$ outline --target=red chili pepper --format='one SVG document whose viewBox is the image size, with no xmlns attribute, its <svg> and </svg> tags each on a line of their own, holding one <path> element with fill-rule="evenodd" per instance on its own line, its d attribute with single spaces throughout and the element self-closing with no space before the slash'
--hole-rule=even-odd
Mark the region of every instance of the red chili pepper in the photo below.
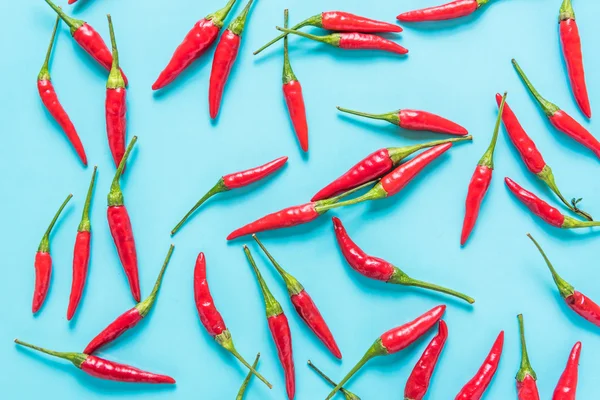
<svg viewBox="0 0 600 400">
<path fill-rule="evenodd" d="M 169 62 L 152 86 L 152 90 L 157 90 L 166 86 L 172 82 L 188 67 L 197 59 L 202 56 L 217 38 L 219 31 L 223 27 L 224 21 L 237 0 L 229 0 L 225 7 L 209 15 L 197 22 L 189 32 L 173 54 Z"/>
<path fill-rule="evenodd" d="M 536 382 L 537 376 L 530 363 L 527 350 L 524 329 L 523 315 L 519 313 L 518 318 L 520 335 L 521 349 L 521 365 L 516 377 L 516 383 L 518 395 L 518 400 L 540 400 L 539 393 Z"/>
<path fill-rule="evenodd" d="M 34 265 L 35 269 L 35 279 L 33 300 L 32 307 L 32 311 L 34 314 L 38 312 L 44 303 L 49 288 L 52 269 L 52 258 L 50 252 L 50 235 L 54 226 L 63 210 L 73 196 L 69 194 L 62 204 L 49 225 L 43 237 L 36 253 Z"/>
<path fill-rule="evenodd" d="M 292 303 L 297 313 L 306 324 L 336 358 L 341 359 L 342 355 L 336 342 L 328 326 L 311 297 L 306 291 L 301 283 L 294 277 L 282 268 L 263 245 L 256 235 L 252 235 L 254 239 L 262 249 L 284 281 Z"/>
<path fill-rule="evenodd" d="M 416 341 L 434 326 L 442 317 L 446 309 L 446 305 L 440 305 L 427 312 L 416 319 L 401 326 L 388 331 L 379 337 L 356 365 L 333 390 L 327 397 L 326 400 L 331 399 L 354 374 L 360 369 L 370 360 L 378 356 L 387 356 L 398 352 L 404 349 Z"/>
<path fill-rule="evenodd" d="M 112 66 L 113 60 L 112 54 L 104 41 L 98 32 L 83 20 L 76 19 L 69 16 L 64 13 L 61 8 L 56 5 L 50 0 L 45 0 L 50 6 L 70 28 L 71 35 L 78 44 L 103 67 L 109 72 Z M 126 86 L 128 84 L 128 80 L 121 69 Z"/>
<path fill-rule="evenodd" d="M 79 0 L 68 0 L 68 4 L 70 5 L 75 3 Z"/>
<path fill-rule="evenodd" d="M 446 4 L 407 12 L 401 14 L 397 16 L 397 20 L 404 22 L 417 22 L 436 21 L 454 19 L 466 16 L 472 14 L 483 5 L 487 4 L 489 0 L 457 0 Z"/>
<path fill-rule="evenodd" d="M 544 99 L 533 86 L 514 58 L 512 62 L 518 74 L 521 78 L 529 91 L 533 96 L 554 127 L 565 134 L 594 152 L 595 155 L 600 158 L 600 142 L 584 127 L 556 105 Z"/>
<path fill-rule="evenodd" d="M 200 320 L 202 324 L 210 335 L 214 338 L 216 342 L 235 357 L 257 377 L 271 389 L 272 385 L 248 363 L 238 352 L 234 345 L 230 331 L 228 330 L 222 317 L 215 305 L 208 284 L 206 273 L 206 261 L 204 253 L 200 253 L 197 258 L 194 273 L 194 291 L 195 301 Z"/>
<path fill-rule="evenodd" d="M 70 322 L 76 311 L 80 301 L 86 281 L 90 256 L 91 228 L 91 223 L 89 217 L 90 205 L 93 193 L 97 170 L 97 167 L 94 167 L 91 181 L 88 190 L 85 202 L 81 221 L 78 228 L 74 247 L 73 266 L 73 277 L 71 290 L 67 313 L 67 318 Z"/>
<path fill-rule="evenodd" d="M 464 386 L 454 400 L 479 400 L 487 389 L 497 370 L 502 353 L 504 340 L 504 331 L 501 331 L 496 340 L 489 354 L 475 376 Z"/>
<path fill-rule="evenodd" d="M 133 231 L 129 215 L 124 203 L 124 198 L 120 186 L 120 178 L 124 170 L 127 159 L 137 140 L 137 136 L 134 136 L 128 146 L 113 179 L 108 197 L 108 202 L 107 217 L 110 230 L 122 265 L 128 280 L 133 297 L 137 303 L 140 301 L 140 292 L 137 255 Z"/>
<path fill-rule="evenodd" d="M 139 303 L 134 307 L 119 316 L 89 342 L 83 352 L 85 354 L 94 354 L 98 349 L 115 340 L 127 331 L 135 327 L 142 319 L 146 317 L 155 304 L 165 271 L 172 255 L 174 248 L 171 244 L 167 255 L 154 286 L 149 296 L 143 301 Z"/>
<path fill-rule="evenodd" d="M 175 380 L 169 376 L 156 374 L 141 370 L 134 367 L 106 360 L 102 358 L 81 353 L 69 352 L 58 352 L 49 350 L 20 341 L 16 338 L 15 342 L 19 345 L 30 348 L 49 355 L 67 360 L 71 362 L 78 368 L 89 375 L 93 376 L 100 379 L 124 382 L 135 383 L 168 384 L 175 384 Z"/>
<path fill-rule="evenodd" d="M 254 374 L 250 371 L 247 375 L 243 382 L 241 387 L 240 388 L 236 397 L 236 400 L 243 400 L 246 391 L 251 379 L 253 375 Z M 258 353 L 252 366 L 255 370 L 257 368 L 260 357 L 260 353 Z"/>
<path fill-rule="evenodd" d="M 563 0 L 560 10 L 559 23 L 559 30 L 563 53 L 571 85 L 576 102 L 583 113 L 587 118 L 591 118 L 591 108 L 586 85 L 581 45 L 581 41 L 574 11 L 572 5 L 571 0 Z"/>
<path fill-rule="evenodd" d="M 307 363 L 311 369 L 312 369 L 329 384 L 334 387 L 338 385 L 333 381 L 318 368 L 309 360 L 308 359 Z M 358 396 L 342 387 L 339 391 L 343 394 L 346 400 L 362 400 Z"/>
<path fill-rule="evenodd" d="M 553 394 L 552 400 L 576 400 L 576 393 L 578 378 L 578 371 L 580 355 L 582 346 L 581 342 L 577 342 L 572 349 L 564 371 L 561 376 Z"/>
<path fill-rule="evenodd" d="M 59 101 L 54 87 L 51 81 L 51 76 L 49 70 L 49 61 L 52 51 L 58 26 L 60 22 L 60 17 L 57 18 L 52 34 L 50 44 L 47 51 L 45 60 L 38 76 L 37 83 L 39 94 L 42 101 L 47 110 L 60 126 L 64 132 L 83 164 L 87 167 L 87 157 L 81 140 L 73 124 L 65 110 Z"/>
<path fill-rule="evenodd" d="M 507 93 L 505 92 L 503 96 L 490 145 L 478 163 L 470 181 L 467 194 L 465 209 L 466 207 L 461 236 L 461 246 L 465 245 L 476 223 L 482 202 L 487 192 L 492 179 L 494 166 L 493 157 L 496 145 L 500 123 L 506 99 Z"/>
<path fill-rule="evenodd" d="M 215 119 L 218 114 L 225 85 L 227 82 L 231 69 L 237 58 L 238 53 L 241 41 L 241 37 L 246 21 L 249 10 L 254 0 L 249 0 L 242 12 L 233 20 L 221 36 L 215 51 L 210 78 L 209 89 L 209 109 L 211 118 Z"/>
<path fill-rule="evenodd" d="M 219 179 L 212 189 L 207 192 L 182 219 L 171 232 L 171 235 L 176 234 L 197 209 L 210 198 L 219 193 L 247 186 L 265 178 L 281 168 L 286 164 L 288 157 L 284 156 L 257 167 L 234 173 L 225 175 Z"/>
</svg>

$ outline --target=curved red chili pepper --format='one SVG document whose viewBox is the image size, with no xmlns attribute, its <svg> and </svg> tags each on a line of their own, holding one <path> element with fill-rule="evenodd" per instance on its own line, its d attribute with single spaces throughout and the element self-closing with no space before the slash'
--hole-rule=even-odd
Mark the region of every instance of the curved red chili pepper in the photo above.
<svg viewBox="0 0 600 400">
<path fill-rule="evenodd" d="M 521 349 L 521 365 L 516 377 L 516 383 L 518 396 L 518 400 L 540 400 L 539 393 L 536 382 L 537 376 L 530 363 L 527 350 L 524 329 L 523 315 L 519 313 L 518 318 L 520 335 Z"/>
<path fill-rule="evenodd" d="M 169 376 L 151 373 L 134 367 L 106 360 L 102 358 L 81 353 L 52 351 L 29 344 L 16 339 L 15 343 L 55 357 L 67 360 L 71 362 L 78 368 L 89 375 L 93 376 L 100 379 L 133 383 L 170 384 L 176 384 L 175 380 Z"/>
<path fill-rule="evenodd" d="M 497 370 L 502 354 L 504 339 L 504 331 L 501 331 L 491 349 L 483 364 L 473 378 L 464 386 L 454 400 L 479 400 L 487 389 L 493 378 Z"/>
<path fill-rule="evenodd" d="M 562 374 L 554 391 L 552 400 L 576 400 L 576 392 L 578 380 L 578 371 L 580 355 L 582 346 L 581 342 L 577 342 L 571 350 L 565 369 Z"/>
<path fill-rule="evenodd" d="M 63 210 L 74 195 L 69 194 L 60 207 L 54 216 L 43 237 L 37 250 L 34 263 L 35 271 L 35 280 L 32 307 L 32 312 L 35 314 L 40 310 L 44 302 L 48 292 L 52 270 L 52 258 L 50 254 L 50 235 L 54 226 Z"/>
<path fill-rule="evenodd" d="M 70 5 L 75 3 L 79 0 L 68 0 L 68 4 Z"/>
<path fill-rule="evenodd" d="M 126 91 L 125 82 L 122 74 L 119 68 L 119 56 L 111 16 L 107 15 L 108 20 L 112 47 L 113 61 L 106 87 L 106 96 L 105 109 L 107 132 L 108 142 L 116 167 L 118 167 L 125 151 L 126 131 Z"/>
<path fill-rule="evenodd" d="M 309 360 L 308 359 L 307 363 L 311 369 L 312 369 L 329 384 L 334 387 L 338 385 L 326 375 Z M 346 389 L 342 387 L 339 391 L 343 394 L 346 400 L 362 400 L 358 396 Z"/>
<path fill-rule="evenodd" d="M 442 317 L 446 309 L 446 305 L 440 305 L 430 310 L 416 319 L 401 326 L 392 329 L 381 335 L 367 351 L 363 357 L 356 365 L 333 390 L 327 397 L 326 400 L 330 399 L 348 382 L 350 378 L 370 360 L 378 356 L 385 356 L 396 353 L 404 349 L 416 341 L 434 326 Z"/>
<path fill-rule="evenodd" d="M 436 21 L 454 19 L 466 16 L 472 14 L 482 6 L 486 4 L 489 0 L 456 0 L 442 5 L 406 12 L 397 16 L 397 20 L 404 22 L 415 22 Z"/>
</svg>

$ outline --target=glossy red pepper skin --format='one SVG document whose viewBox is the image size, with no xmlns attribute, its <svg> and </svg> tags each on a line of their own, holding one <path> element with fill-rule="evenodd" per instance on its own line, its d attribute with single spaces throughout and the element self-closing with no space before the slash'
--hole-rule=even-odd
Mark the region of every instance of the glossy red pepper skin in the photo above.
<svg viewBox="0 0 600 400">
<path fill-rule="evenodd" d="M 224 175 L 222 179 L 225 186 L 228 190 L 244 187 L 265 178 L 278 170 L 285 165 L 288 159 L 287 155 L 278 158 L 263 165 L 254 168 L 230 174 Z"/>
<path fill-rule="evenodd" d="M 117 88 L 115 89 L 106 89 L 105 111 L 108 141 L 112 156 L 117 168 L 124 154 L 126 145 L 126 113 L 127 109 L 126 102 L 126 88 Z"/>
<path fill-rule="evenodd" d="M 138 309 L 135 307 L 122 314 L 106 327 L 95 337 L 87 345 L 83 352 L 85 354 L 93 354 L 98 349 L 115 340 L 124 333 L 137 325 L 143 318 Z"/>
<path fill-rule="evenodd" d="M 399 120 L 398 126 L 404 129 L 418 131 L 426 131 L 463 136 L 468 134 L 468 131 L 463 127 L 447 119 L 432 113 L 417 110 L 401 109 L 398 114 Z"/>
<path fill-rule="evenodd" d="M 564 371 L 563 372 L 554 391 L 552 400 L 576 400 L 576 392 L 578 380 L 578 372 L 581 349 L 581 342 L 577 342 L 572 349 Z"/>
<path fill-rule="evenodd" d="M 517 198 L 530 209 L 530 211 L 542 219 L 549 224 L 556 227 L 563 227 L 565 220 L 565 216 L 557 209 L 551 206 L 532 193 L 523 188 L 510 178 L 506 177 L 505 180 L 506 185 Z"/>
<path fill-rule="evenodd" d="M 305 104 L 301 85 L 299 81 L 295 80 L 292 80 L 283 84 L 283 89 L 284 97 L 293 127 L 301 147 L 303 151 L 307 152 L 309 147 L 308 136 L 308 127 Z"/>
<path fill-rule="evenodd" d="M 517 390 L 518 400 L 540 400 L 539 393 L 536 382 L 529 374 L 521 382 L 517 382 Z"/>
<path fill-rule="evenodd" d="M 436 21 L 454 19 L 469 15 L 475 12 L 481 5 L 485 4 L 490 0 L 456 0 L 442 5 L 406 12 L 397 16 L 397 20 L 404 22 L 415 22 Z"/>
<path fill-rule="evenodd" d="M 195 301 L 201 323 L 212 337 L 215 337 L 222 334 L 227 328 L 223 319 L 216 307 L 209 288 L 206 275 L 206 261 L 204 253 L 201 252 L 197 258 L 194 273 L 194 289 Z"/>
<path fill-rule="evenodd" d="M 284 371 L 286 387 L 286 392 L 289 400 L 294 399 L 295 395 L 295 369 L 293 359 L 293 355 L 291 333 L 287 317 L 282 313 L 268 318 L 268 325 L 277 349 L 278 356 Z"/>
</svg>

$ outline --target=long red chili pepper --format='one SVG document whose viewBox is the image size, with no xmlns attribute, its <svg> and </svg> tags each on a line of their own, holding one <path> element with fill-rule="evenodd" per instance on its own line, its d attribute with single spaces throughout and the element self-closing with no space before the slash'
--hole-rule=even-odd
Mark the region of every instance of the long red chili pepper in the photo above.
<svg viewBox="0 0 600 400">
<path fill-rule="evenodd" d="M 514 58 L 512 62 L 519 76 L 520 76 L 527 88 L 548 118 L 552 125 L 557 129 L 594 152 L 595 155 L 600 158 L 600 141 L 596 138 L 585 128 L 568 114 L 556 105 L 543 98 L 533 86 Z"/>
<path fill-rule="evenodd" d="M 236 61 L 241 42 L 241 36 L 244 29 L 248 13 L 254 0 L 249 0 L 242 12 L 234 19 L 223 33 L 215 50 L 209 84 L 209 107 L 210 117 L 214 120 L 217 116 L 220 108 L 223 92 L 233 65 Z"/>
<path fill-rule="evenodd" d="M 119 66 L 119 56 L 111 16 L 107 15 L 108 20 L 112 47 L 113 61 L 106 87 L 106 92 L 105 111 L 108 142 L 114 160 L 115 166 L 118 167 L 125 151 L 126 135 L 126 113 L 127 109 L 126 102 L 126 95 L 127 93 L 124 79 Z"/>
<path fill-rule="evenodd" d="M 49 69 L 49 62 L 55 40 L 57 29 L 61 18 L 57 16 L 57 19 L 53 29 L 50 44 L 47 51 L 44 63 L 38 76 L 37 83 L 39 94 L 43 104 L 51 115 L 58 123 L 70 142 L 84 166 L 87 166 L 87 157 L 81 140 L 73 124 L 65 110 L 59 101 L 54 87 L 51 81 L 51 75 Z"/>
<path fill-rule="evenodd" d="M 397 20 L 404 22 L 415 22 L 436 21 L 454 19 L 466 16 L 472 14 L 483 5 L 487 4 L 490 0 L 456 0 L 442 5 L 406 12 L 397 16 Z"/>
<path fill-rule="evenodd" d="M 308 359 L 307 363 L 312 370 L 313 370 L 328 383 L 334 387 L 338 385 L 326 375 L 309 360 Z M 343 394 L 346 400 L 362 400 L 358 396 L 346 389 L 342 387 L 339 391 Z"/>
<path fill-rule="evenodd" d="M 52 258 L 50 252 L 50 235 L 54 226 L 63 210 L 66 206 L 73 196 L 69 194 L 60 207 L 54 216 L 43 237 L 37 250 L 34 263 L 35 271 L 35 280 L 32 307 L 32 311 L 34 314 L 38 312 L 44 303 L 49 288 L 52 269 Z"/>
<path fill-rule="evenodd" d="M 306 291 L 301 283 L 294 277 L 282 268 L 276 260 L 272 256 L 261 242 L 255 234 L 253 237 L 273 265 L 284 281 L 291 301 L 297 313 L 306 324 L 336 358 L 341 359 L 342 355 L 336 342 L 328 326 L 310 295 Z"/>
<path fill-rule="evenodd" d="M 238 352 L 234 345 L 230 331 L 228 330 L 222 317 L 215 305 L 208 284 L 206 272 L 206 259 L 204 253 L 200 253 L 197 258 L 194 273 L 194 293 L 195 301 L 200 320 L 203 326 L 219 345 L 229 352 L 237 359 L 257 377 L 270 388 L 273 386 L 245 360 Z"/>
<path fill-rule="evenodd" d="M 90 256 L 91 228 L 90 215 L 90 206 L 96 178 L 97 171 L 97 167 L 94 167 L 92 176 L 84 206 L 81 221 L 78 228 L 74 247 L 73 266 L 73 277 L 67 313 L 67 320 L 71 320 L 75 313 L 79 304 L 83 291 L 86 282 Z"/>
<path fill-rule="evenodd" d="M 128 146 L 113 179 L 108 197 L 107 219 L 112 236 L 122 265 L 128 280 L 133 297 L 136 302 L 140 302 L 140 290 L 137 255 L 133 231 L 129 215 L 124 203 L 124 199 L 120 184 L 120 178 L 123 172 L 127 160 L 137 140 L 137 136 L 134 136 Z"/>
<path fill-rule="evenodd" d="M 48 4 L 60 17 L 69 27 L 72 36 L 77 43 L 93 58 L 109 72 L 112 66 L 113 60 L 112 53 L 98 32 L 83 20 L 76 19 L 66 15 L 62 9 L 56 5 L 50 0 L 45 0 Z M 126 86 L 129 82 L 121 69 Z"/>
<path fill-rule="evenodd" d="M 497 370 L 502 354 L 504 339 L 504 331 L 501 331 L 491 349 L 483 364 L 473 378 L 464 386 L 454 400 L 479 400 L 487 389 L 491 382 Z"/>
<path fill-rule="evenodd" d="M 257 267 L 248 247 L 244 245 L 244 251 L 249 262 L 257 278 L 265 304 L 267 321 L 277 350 L 278 356 L 284 372 L 288 399 L 292 400 L 295 396 L 295 370 L 293 358 L 292 339 L 288 321 L 279 302 L 274 297 L 270 291 Z"/>
<path fill-rule="evenodd" d="M 571 0 L 563 0 L 560 10 L 559 21 L 559 30 L 563 53 L 572 89 L 576 102 L 583 113 L 587 118 L 591 118 L 591 108 L 585 78 L 580 35 Z"/>
<path fill-rule="evenodd" d="M 519 313 L 518 318 L 520 335 L 521 351 L 521 365 L 516 377 L 516 383 L 518 396 L 518 400 L 540 400 L 539 393 L 536 382 L 537 376 L 530 363 L 527 350 L 524 329 L 523 315 Z"/>
<path fill-rule="evenodd" d="M 187 34 L 182 42 L 177 48 L 173 54 L 169 62 L 152 86 L 152 90 L 158 90 L 166 86 L 175 80 L 178 76 L 207 50 L 217 38 L 219 31 L 223 27 L 224 21 L 237 0 L 229 0 L 223 8 L 209 15 L 197 22 Z"/>
<path fill-rule="evenodd" d="M 461 245 L 465 245 L 476 223 L 482 202 L 487 192 L 492 179 L 494 164 L 493 159 L 494 151 L 496 146 L 501 119 L 506 99 L 507 93 L 505 92 L 501 102 L 491 142 L 488 148 L 478 163 L 470 181 L 466 198 L 465 211 L 461 236 Z"/>
<path fill-rule="evenodd" d="M 578 380 L 578 371 L 580 355 L 582 346 L 581 342 L 577 342 L 571 350 L 565 369 L 562 374 L 554 391 L 552 400 L 576 400 L 576 392 Z"/>
<path fill-rule="evenodd" d="M 16 338 L 15 343 L 55 357 L 67 360 L 71 362 L 78 368 L 87 374 L 100 379 L 133 383 L 168 384 L 175 384 L 175 380 L 169 376 L 156 374 L 138 369 L 134 367 L 118 363 L 94 356 L 81 353 L 69 352 L 58 352 L 49 350 L 20 341 Z"/>
<path fill-rule="evenodd" d="M 98 349 L 115 340 L 127 331 L 135 327 L 142 319 L 146 317 L 155 304 L 165 271 L 168 265 L 174 249 L 174 245 L 171 245 L 150 295 L 143 301 L 139 303 L 134 307 L 119 316 L 89 342 L 83 352 L 85 354 L 94 354 Z"/>
<path fill-rule="evenodd" d="M 430 310 L 416 319 L 401 326 L 391 329 L 380 336 L 367 351 L 360 361 L 351 370 L 326 398 L 328 400 L 332 398 L 350 379 L 359 370 L 370 360 L 376 357 L 390 355 L 398 352 L 404 349 L 416 341 L 434 326 L 442 317 L 446 309 L 446 305 L 440 305 Z"/>
<path fill-rule="evenodd" d="M 240 388 L 236 397 L 236 400 L 243 400 L 244 397 L 248 386 L 253 375 L 254 374 L 250 371 L 249 371 Z M 260 353 L 258 353 L 253 364 L 252 363 L 252 368 L 256 369 L 257 368 L 260 357 Z"/>
<path fill-rule="evenodd" d="M 217 183 L 205 194 L 171 231 L 171 235 L 176 234 L 197 209 L 205 202 L 216 194 L 247 186 L 265 178 L 281 168 L 286 164 L 288 157 L 284 156 L 271 161 L 263 165 L 246 170 L 225 175 L 219 179 Z"/>
</svg>

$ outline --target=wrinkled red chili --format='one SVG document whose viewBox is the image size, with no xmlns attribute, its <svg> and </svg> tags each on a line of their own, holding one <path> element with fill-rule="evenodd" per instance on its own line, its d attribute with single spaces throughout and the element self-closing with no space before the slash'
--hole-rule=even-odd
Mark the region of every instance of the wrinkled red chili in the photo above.
<svg viewBox="0 0 600 400">
<path fill-rule="evenodd" d="M 397 20 L 404 22 L 417 22 L 436 21 L 454 19 L 470 15 L 480 8 L 483 5 L 487 4 L 490 0 L 456 0 L 443 5 L 410 11 L 401 14 L 397 16 Z"/>
<path fill-rule="evenodd" d="M 576 400 L 576 392 L 578 380 L 578 372 L 580 355 L 582 346 L 581 342 L 577 342 L 571 350 L 565 369 L 562 374 L 554 391 L 552 400 Z"/>
<path fill-rule="evenodd" d="M 307 363 L 311 369 L 312 369 L 329 384 L 334 387 L 338 385 L 326 375 L 309 360 L 308 359 Z M 343 394 L 346 400 L 361 400 L 358 396 L 346 389 L 342 387 L 339 391 Z"/>
<path fill-rule="evenodd" d="M 119 66 L 119 56 L 111 16 L 107 15 L 108 20 L 112 47 L 113 61 L 106 87 L 106 91 L 105 112 L 108 142 L 114 161 L 116 167 L 118 167 L 125 151 L 126 135 L 126 97 L 127 93 L 124 79 Z"/>
<path fill-rule="evenodd" d="M 525 337 L 523 317 L 520 313 L 518 317 L 521 348 L 521 365 L 516 377 L 516 383 L 518 396 L 518 400 L 540 400 L 539 393 L 536 382 L 537 376 L 531 365 L 528 355 Z"/>
</svg>

